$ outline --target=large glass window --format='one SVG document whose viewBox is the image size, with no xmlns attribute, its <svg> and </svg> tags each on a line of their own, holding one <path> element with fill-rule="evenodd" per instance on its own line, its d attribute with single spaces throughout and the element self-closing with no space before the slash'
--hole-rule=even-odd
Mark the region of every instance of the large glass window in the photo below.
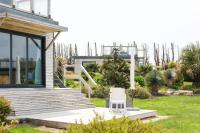
<svg viewBox="0 0 200 133">
<path fill-rule="evenodd" d="M 27 35 L 23 35 L 16 33 L 10 33 L 6 31 L 6 33 L 0 31 L 0 88 L 2 85 L 5 86 L 21 85 L 26 86 L 32 85 L 34 86 L 43 85 L 43 75 L 44 71 L 42 61 L 43 63 L 42 48 L 43 48 L 42 41 L 42 37 L 34 37 Z"/>
<path fill-rule="evenodd" d="M 41 40 L 37 39 L 29 38 L 28 43 L 29 41 L 28 46 L 28 83 L 31 84 L 42 84 L 42 61 L 41 63 L 42 58 L 41 51 L 42 47 L 41 42 L 42 44 Z"/>
<path fill-rule="evenodd" d="M 0 33 L 0 84 L 9 84 L 10 82 L 10 35 L 5 33 Z"/>
<path fill-rule="evenodd" d="M 27 67 L 26 69 L 27 61 L 26 63 L 27 58 L 26 37 L 22 36 L 13 35 L 12 38 L 12 83 L 17 84 L 26 84 L 27 78 L 26 74 L 27 72 Z"/>
</svg>

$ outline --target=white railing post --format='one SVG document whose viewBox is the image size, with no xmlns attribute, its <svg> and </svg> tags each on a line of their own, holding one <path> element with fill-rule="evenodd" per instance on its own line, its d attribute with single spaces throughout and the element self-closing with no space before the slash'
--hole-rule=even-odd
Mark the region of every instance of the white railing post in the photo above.
<svg viewBox="0 0 200 133">
<path fill-rule="evenodd" d="M 33 14 L 35 12 L 35 8 L 34 4 L 35 4 L 34 0 L 30 0 L 30 9 Z"/>
<path fill-rule="evenodd" d="M 88 87 L 88 98 L 91 99 L 91 89 L 92 88 Z"/>
<path fill-rule="evenodd" d="M 12 7 L 15 8 L 15 0 L 12 0 L 11 3 Z"/>
<path fill-rule="evenodd" d="M 65 80 L 66 68 L 64 64 L 63 69 L 63 83 L 65 87 L 66 85 L 66 78 Z"/>
<path fill-rule="evenodd" d="M 48 2 L 48 5 L 47 10 L 48 8 L 47 14 L 50 19 L 51 17 L 51 0 L 46 1 Z"/>
</svg>

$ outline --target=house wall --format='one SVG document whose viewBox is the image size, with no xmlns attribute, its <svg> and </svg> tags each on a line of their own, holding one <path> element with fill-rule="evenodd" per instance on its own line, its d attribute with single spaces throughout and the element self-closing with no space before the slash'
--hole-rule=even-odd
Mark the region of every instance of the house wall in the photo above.
<svg viewBox="0 0 200 133">
<path fill-rule="evenodd" d="M 103 62 L 103 59 L 75 59 L 75 73 L 80 74 L 81 72 L 80 65 L 84 64 L 82 63 L 85 62 L 97 62 L 95 63 L 101 66 Z"/>
<path fill-rule="evenodd" d="M 45 67 L 46 71 L 46 88 L 49 89 L 53 89 L 53 65 L 54 67 L 53 62 L 53 58 L 54 60 L 53 55 L 54 55 L 53 52 L 53 45 L 51 45 L 46 51 L 46 66 L 45 64 L 46 68 Z M 48 34 L 46 37 L 46 47 L 48 46 L 51 41 L 53 37 L 53 32 L 52 34 Z"/>
</svg>

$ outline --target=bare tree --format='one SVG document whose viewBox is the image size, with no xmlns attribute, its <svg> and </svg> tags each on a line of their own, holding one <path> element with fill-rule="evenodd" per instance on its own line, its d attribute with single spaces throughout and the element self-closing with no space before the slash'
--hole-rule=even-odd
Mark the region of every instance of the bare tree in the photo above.
<svg viewBox="0 0 200 133">
<path fill-rule="evenodd" d="M 88 41 L 87 52 L 88 52 L 88 56 L 90 56 L 90 45 Z"/>
<path fill-rule="evenodd" d="M 159 53 L 159 43 L 156 47 L 156 43 L 154 43 L 154 58 L 156 66 L 160 66 L 160 62 Z"/>
<path fill-rule="evenodd" d="M 78 56 L 78 52 L 76 42 L 75 45 L 75 56 Z"/>
<path fill-rule="evenodd" d="M 95 41 L 95 56 L 98 56 L 97 45 Z"/>
<path fill-rule="evenodd" d="M 165 50 L 166 48 L 166 63 L 169 63 L 170 61 L 170 55 L 169 48 L 166 47 Z"/>
<path fill-rule="evenodd" d="M 166 63 L 165 54 L 165 44 L 163 44 L 162 47 L 162 65 L 165 70 L 165 61 Z"/>
<path fill-rule="evenodd" d="M 72 46 L 70 43 L 69 51 L 69 55 L 68 64 L 72 64 L 72 55 L 73 57 L 72 53 L 73 55 Z"/>
<path fill-rule="evenodd" d="M 171 47 L 172 59 L 173 63 L 175 59 L 174 47 L 174 43 L 171 43 Z"/>
</svg>

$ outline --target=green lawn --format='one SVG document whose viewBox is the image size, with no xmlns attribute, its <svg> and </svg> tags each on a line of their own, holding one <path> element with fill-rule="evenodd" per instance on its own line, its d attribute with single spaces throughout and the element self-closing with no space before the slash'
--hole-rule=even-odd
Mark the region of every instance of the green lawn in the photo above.
<svg viewBox="0 0 200 133">
<path fill-rule="evenodd" d="M 10 133 L 50 133 L 48 132 L 44 132 L 34 128 L 28 125 L 22 125 L 24 126 L 20 126 L 16 128 L 11 129 L 9 132 Z"/>
<path fill-rule="evenodd" d="M 165 115 L 172 116 L 172 117 L 166 120 L 162 120 L 157 122 L 155 122 L 155 124 L 160 126 L 163 128 L 164 132 L 171 133 L 200 133 L 200 96 L 193 97 L 181 96 L 171 96 L 167 97 L 161 97 L 153 99 L 147 100 L 141 100 L 135 99 L 134 101 L 134 105 L 142 109 L 148 109 L 157 110 L 159 115 Z M 96 106 L 105 107 L 105 100 L 101 99 L 92 99 L 92 101 Z"/>
</svg>

